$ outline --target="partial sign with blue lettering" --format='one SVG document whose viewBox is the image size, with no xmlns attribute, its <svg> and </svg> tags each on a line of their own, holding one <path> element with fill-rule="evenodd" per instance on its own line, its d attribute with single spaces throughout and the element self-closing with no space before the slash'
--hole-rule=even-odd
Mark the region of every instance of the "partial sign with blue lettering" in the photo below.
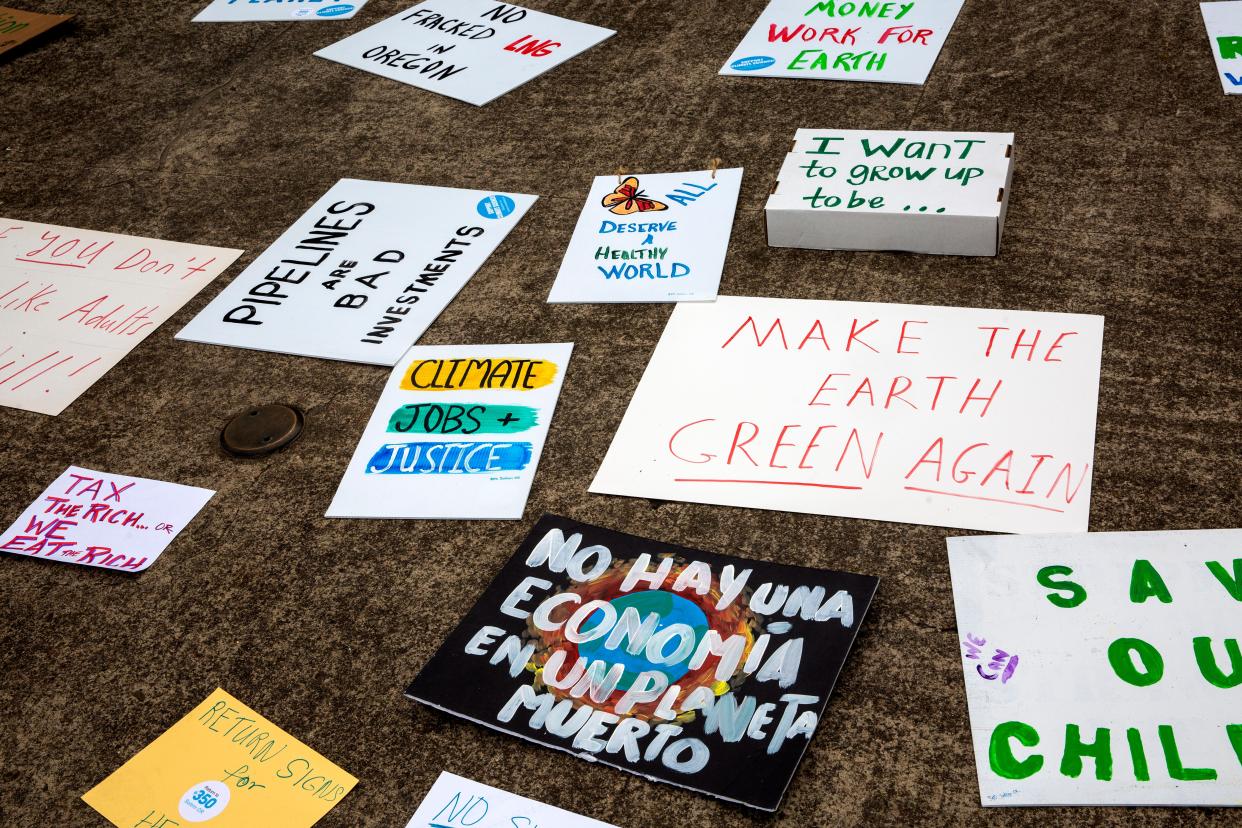
<svg viewBox="0 0 1242 828">
<path fill-rule="evenodd" d="M 1229 0 L 1225 2 L 1204 2 L 1200 4 L 1213 55 L 1225 94 L 1242 94 L 1242 0 Z"/>
<path fill-rule="evenodd" d="M 572 343 L 413 347 L 402 357 L 393 371 L 326 515 L 330 518 L 521 519 L 572 350 Z"/>
<path fill-rule="evenodd" d="M 744 170 L 739 168 L 674 173 L 596 176 L 548 299 L 552 303 L 575 303 L 714 301 L 717 296 Z"/>
<path fill-rule="evenodd" d="M 616 826 L 577 814 L 443 771 L 438 778 L 405 828 L 616 828 Z"/>
<path fill-rule="evenodd" d="M 316 52 L 317 56 L 480 106 L 512 90 L 613 36 L 612 30 L 493 0 L 427 0 Z"/>
<path fill-rule="evenodd" d="M 193 18 L 193 22 L 246 22 L 302 20 L 343 20 L 351 18 L 363 7 L 367 0 L 211 0 L 213 1 Z"/>
</svg>

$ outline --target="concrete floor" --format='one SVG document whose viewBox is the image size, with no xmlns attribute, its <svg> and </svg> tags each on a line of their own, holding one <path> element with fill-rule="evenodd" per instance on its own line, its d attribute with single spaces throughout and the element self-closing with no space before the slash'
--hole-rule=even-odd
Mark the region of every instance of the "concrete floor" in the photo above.
<svg viewBox="0 0 1242 828">
<path fill-rule="evenodd" d="M 374 0 L 351 22 L 190 25 L 199 3 L 14 0 L 21 6 L 80 15 L 71 29 L 0 65 L 0 216 L 247 249 L 246 255 L 57 418 L 0 408 L 0 519 L 11 520 L 68 464 L 218 489 L 217 498 L 142 577 L 10 557 L 1 560 L 0 824 L 98 826 L 103 821 L 77 798 L 220 685 L 362 780 L 321 826 L 403 825 L 442 768 L 622 826 L 1037 825 L 1226 825 L 1237 813 L 1199 810 L 986 810 L 979 806 L 943 539 L 953 530 L 592 495 L 585 492 L 671 309 L 669 305 L 546 305 L 544 301 L 592 176 L 623 165 L 639 172 L 702 168 L 714 156 L 747 169 L 721 292 L 1091 313 L 1107 316 L 1091 527 L 1097 531 L 1239 526 L 1242 521 L 1238 318 L 1241 289 L 1239 99 L 1223 96 L 1195 2 L 968 1 L 925 87 L 728 78 L 715 73 L 766 2 L 528 0 L 527 5 L 618 30 L 614 39 L 481 109 L 310 56 L 318 48 L 408 6 L 408 0 Z M 518 741 L 413 705 L 400 693 L 458 619 L 434 599 L 449 592 L 473 599 L 544 511 L 695 548 L 881 576 L 879 596 L 779 816 L 771 819 Z M 326 521 L 321 517 L 383 383 L 385 369 L 177 342 L 172 334 L 339 177 L 539 193 L 541 200 L 421 340 L 425 343 L 575 341 L 573 361 L 523 522 Z M 1015 131 L 1016 171 L 1001 257 L 986 259 L 768 249 L 761 208 L 793 132 L 799 126 Z M 230 460 L 217 449 L 217 431 L 232 412 L 266 400 L 296 403 L 308 412 L 308 433 L 290 450 L 261 461 Z"/>
</svg>

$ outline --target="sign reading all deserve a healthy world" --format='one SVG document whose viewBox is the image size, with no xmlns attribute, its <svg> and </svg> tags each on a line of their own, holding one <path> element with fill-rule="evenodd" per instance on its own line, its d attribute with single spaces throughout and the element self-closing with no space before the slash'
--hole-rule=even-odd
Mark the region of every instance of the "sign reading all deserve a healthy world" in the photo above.
<svg viewBox="0 0 1242 828">
<path fill-rule="evenodd" d="M 177 334 L 177 339 L 391 367 L 425 331 L 534 203 L 537 196 L 348 179 L 342 179 Z"/>
<path fill-rule="evenodd" d="M 352 18 L 368 0 L 213 0 L 191 22 L 242 22 L 298 20 L 342 20 Z"/>
<path fill-rule="evenodd" d="M 1227 0 L 1223 2 L 1202 2 L 1200 7 L 1223 88 L 1226 94 L 1242 94 L 1242 0 Z"/>
<path fill-rule="evenodd" d="M 242 251 L 0 218 L 0 405 L 51 415 L 59 414 L 194 295 L 231 264 Z"/>
<path fill-rule="evenodd" d="M 1011 537 L 948 538 L 950 569 L 981 799 L 984 806 L 1140 805 L 1171 806 L 1242 806 L 1242 574 L 1242 529 Z"/>
<path fill-rule="evenodd" d="M 1103 326 L 1100 316 L 944 307 L 721 296 L 715 303 L 676 306 L 589 491 L 599 493 L 1006 532 L 1087 531 Z"/>
<path fill-rule="evenodd" d="M 617 827 L 443 771 L 405 828 L 615 828 Z"/>
<path fill-rule="evenodd" d="M 314 53 L 318 56 L 480 106 L 529 81 L 614 35 L 614 31 L 510 4 L 484 0 L 427 0 Z"/>
<path fill-rule="evenodd" d="M 641 302 L 708 301 L 716 299 L 741 184 L 742 168 L 635 176 L 596 176 L 549 297 L 548 302 Z"/>
<path fill-rule="evenodd" d="M 210 822 L 211 828 L 253 828 L 257 826 L 309 828 L 345 797 L 356 785 L 358 780 L 219 688 L 204 701 L 81 798 L 118 828 L 141 826 L 164 828 Z"/>
<path fill-rule="evenodd" d="M 73 15 L 42 14 L 4 6 L 0 6 L 0 56 L 13 49 L 72 19 Z"/>
<path fill-rule="evenodd" d="M 937 58 L 964 0 L 879 0 L 875 2 L 847 0 L 772 0 L 720 70 L 721 75 L 744 75 L 811 79 L 923 84 Z"/>
<path fill-rule="evenodd" d="M 823 249 L 890 250 L 953 255 L 998 255 L 1009 196 L 1013 162 L 1013 134 L 800 129 L 764 208 L 770 246 Z"/>
<path fill-rule="evenodd" d="M 417 346 L 409 350 L 394 368 L 327 512 L 329 518 L 521 519 L 572 351 L 572 343 L 450 346 Z"/>
<path fill-rule="evenodd" d="M 474 606 L 406 690 L 409 698 L 489 727 L 636 774 L 767 811 L 776 811 L 819 722 L 879 582 L 874 577 L 749 560 L 649 540 L 547 514 L 540 520 Z"/>
<path fill-rule="evenodd" d="M 104 473 L 70 465 L 0 537 L 0 552 L 132 572 L 148 568 L 216 492 L 212 490 L 148 479 Z"/>
</svg>

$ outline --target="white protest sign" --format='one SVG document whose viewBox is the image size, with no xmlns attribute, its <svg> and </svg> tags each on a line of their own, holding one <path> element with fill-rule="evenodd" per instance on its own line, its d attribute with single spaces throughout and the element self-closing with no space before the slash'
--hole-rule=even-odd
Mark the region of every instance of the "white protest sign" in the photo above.
<svg viewBox="0 0 1242 828">
<path fill-rule="evenodd" d="M 1202 2 L 1200 7 L 1211 45 L 1213 55 L 1225 94 L 1242 94 L 1242 0 L 1228 0 L 1224 2 Z"/>
<path fill-rule="evenodd" d="M 617 828 L 614 826 L 443 771 L 438 778 L 405 828 Z"/>
<path fill-rule="evenodd" d="M 742 168 L 650 175 L 596 177 L 547 301 L 552 302 L 639 302 L 710 301 L 716 299 L 742 179 Z"/>
<path fill-rule="evenodd" d="M 517 519 L 522 516 L 573 347 L 571 343 L 545 344 L 418 346 L 411 348 L 394 368 L 326 515 L 330 517 L 382 518 Z"/>
<path fill-rule="evenodd" d="M 340 20 L 352 18 L 368 0 L 214 0 L 194 17 L 192 22 L 236 22 L 302 20 Z"/>
<path fill-rule="evenodd" d="M 178 339 L 331 359 L 390 366 L 414 343 L 486 260 L 534 202 L 537 196 L 347 179 L 342 179 L 177 334 Z"/>
<path fill-rule="evenodd" d="M 240 255 L 240 251 L 0 218 L 0 405 L 56 416 Z"/>
<path fill-rule="evenodd" d="M 615 33 L 611 30 L 492 0 L 427 0 L 314 53 L 318 56 L 476 105 L 483 105 L 594 46 Z"/>
<path fill-rule="evenodd" d="M 70 465 L 0 537 L 0 552 L 133 572 L 147 569 L 215 493 L 211 490 L 160 481 L 99 472 Z"/>
<path fill-rule="evenodd" d="M 1242 611 L 1242 529 L 1087 534 L 1070 536 L 948 538 L 952 583 L 981 800 L 984 806 L 1135 805 L 1242 806 L 1242 652 L 1239 648 Z"/>
<path fill-rule="evenodd" d="M 997 255 L 1006 212 L 1012 172 L 1013 133 L 976 133 L 799 129 L 792 152 L 787 155 L 765 208 L 769 245 L 821 249 L 894 250 L 953 255 Z"/>
<path fill-rule="evenodd" d="M 1021 311 L 721 296 L 715 303 L 676 306 L 590 490 L 599 493 L 1009 532 L 1087 530 L 1103 325 L 1103 317 Z"/>
<path fill-rule="evenodd" d="M 738 75 L 916 84 L 924 83 L 963 4 L 963 0 L 881 0 L 874 2 L 846 0 L 772 0 L 720 70 L 721 75 Z"/>
</svg>

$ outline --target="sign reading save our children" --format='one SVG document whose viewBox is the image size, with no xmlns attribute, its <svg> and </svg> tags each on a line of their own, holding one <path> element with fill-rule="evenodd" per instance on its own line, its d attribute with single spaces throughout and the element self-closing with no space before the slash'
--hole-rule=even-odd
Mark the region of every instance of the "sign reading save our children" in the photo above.
<svg viewBox="0 0 1242 828">
<path fill-rule="evenodd" d="M 327 512 L 327 517 L 380 518 L 512 519 L 522 517 L 573 347 L 571 343 L 449 346 L 416 346 L 408 351 L 393 370 Z"/>
<path fill-rule="evenodd" d="M 1242 529 L 949 538 L 948 543 L 952 585 L 981 800 L 984 806 L 1137 805 L 1242 806 Z"/>
<path fill-rule="evenodd" d="M 721 296 L 715 303 L 682 303 L 675 308 L 590 489 L 599 493 L 1009 532 L 1087 531 L 1103 326 L 1100 316 L 1003 310 Z"/>
<path fill-rule="evenodd" d="M 1202 2 L 1200 7 L 1210 41 L 1213 55 L 1225 94 L 1242 94 L 1242 0 L 1225 0 L 1221 2 Z"/>
<path fill-rule="evenodd" d="M 716 299 L 742 179 L 741 168 L 636 176 L 599 176 L 594 181 L 548 299 L 552 302 L 635 302 L 706 301 Z"/>
<path fill-rule="evenodd" d="M 340 180 L 176 335 L 177 339 L 353 362 L 392 366 L 438 316 L 534 203 L 537 196 L 348 179 Z"/>
<path fill-rule="evenodd" d="M 657 542 L 545 514 L 405 692 L 408 697 L 460 717 L 598 763 L 766 811 L 776 810 L 816 729 L 879 583 L 876 577 L 753 560 Z"/>
<path fill-rule="evenodd" d="M 615 34 L 611 30 L 492 0 L 427 0 L 314 53 L 318 56 L 469 103 L 482 105 L 546 72 Z"/>
<path fill-rule="evenodd" d="M 965 0 L 831 0 L 772 0 L 720 70 L 720 74 L 918 84 L 924 83 Z"/>
</svg>

